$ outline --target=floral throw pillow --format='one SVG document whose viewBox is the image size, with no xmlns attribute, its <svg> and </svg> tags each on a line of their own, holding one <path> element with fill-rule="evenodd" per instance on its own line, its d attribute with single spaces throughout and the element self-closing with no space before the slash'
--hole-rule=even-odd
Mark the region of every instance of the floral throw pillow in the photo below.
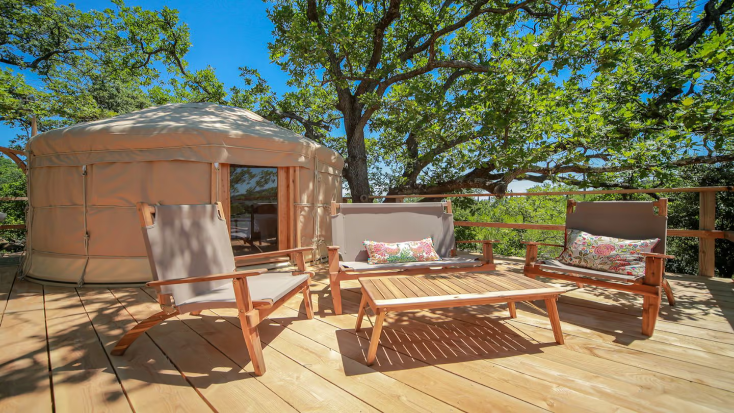
<svg viewBox="0 0 734 413">
<path fill-rule="evenodd" d="M 645 259 L 640 253 L 651 252 L 655 245 L 659 242 L 659 238 L 643 240 L 628 240 L 610 237 L 593 235 L 580 230 L 568 229 L 565 248 L 557 260 L 565 264 L 602 271 L 642 277 L 645 272 Z"/>
<path fill-rule="evenodd" d="M 431 238 L 427 238 L 419 241 L 411 241 L 395 243 L 385 243 L 365 240 L 363 244 L 369 255 L 368 264 L 375 264 L 411 262 L 437 261 L 441 259 L 436 252 Z"/>
</svg>

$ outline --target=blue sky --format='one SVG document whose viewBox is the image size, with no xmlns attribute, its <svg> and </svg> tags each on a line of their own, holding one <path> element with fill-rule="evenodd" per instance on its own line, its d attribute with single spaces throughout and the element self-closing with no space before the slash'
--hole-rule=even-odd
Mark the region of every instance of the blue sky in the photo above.
<svg viewBox="0 0 734 413">
<path fill-rule="evenodd" d="M 185 22 L 189 27 L 192 46 L 186 57 L 191 69 L 205 68 L 208 64 L 215 68 L 218 78 L 228 87 L 236 85 L 243 86 L 239 73 L 239 67 L 248 66 L 259 71 L 276 93 L 281 94 L 287 90 L 287 75 L 276 65 L 270 62 L 267 45 L 271 37 L 272 25 L 266 14 L 267 4 L 260 0 L 219 0 L 205 1 L 183 0 L 169 1 L 153 0 L 127 0 L 126 4 L 130 6 L 138 5 L 147 9 L 158 10 L 166 6 L 178 10 L 181 21 Z M 115 6 L 109 1 L 88 0 L 84 1 L 58 1 L 59 5 L 73 3 L 81 10 L 86 11 L 94 9 L 99 10 Z M 4 146 L 19 132 L 0 124 L 0 146 Z M 33 77 L 27 76 L 31 83 Z"/>
</svg>

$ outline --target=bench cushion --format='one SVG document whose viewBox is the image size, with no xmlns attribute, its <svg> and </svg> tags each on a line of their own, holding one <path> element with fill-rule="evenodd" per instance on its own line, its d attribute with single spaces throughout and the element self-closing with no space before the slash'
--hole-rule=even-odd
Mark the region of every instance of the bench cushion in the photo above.
<svg viewBox="0 0 734 413">
<path fill-rule="evenodd" d="M 546 260 L 536 262 L 542 270 L 559 272 L 604 279 L 628 283 L 633 283 L 637 280 L 644 277 L 644 273 L 641 275 L 629 275 L 606 272 L 591 269 L 572 266 L 562 263 L 557 260 Z"/>
<path fill-rule="evenodd" d="M 566 238 L 566 245 L 558 260 L 563 263 L 571 266 L 587 268 L 604 272 L 611 272 L 625 275 L 638 276 L 644 276 L 645 268 L 645 259 L 640 253 L 649 253 L 660 240 L 657 238 L 633 240 L 591 234 L 584 231 L 568 228 Z"/>
<path fill-rule="evenodd" d="M 355 272 L 366 271 L 396 270 L 420 268 L 451 268 L 476 267 L 484 264 L 476 258 L 462 257 L 452 257 L 450 258 L 445 258 L 439 261 L 417 262 L 397 263 L 375 264 L 370 264 L 364 261 L 339 262 L 346 270 Z"/>
</svg>

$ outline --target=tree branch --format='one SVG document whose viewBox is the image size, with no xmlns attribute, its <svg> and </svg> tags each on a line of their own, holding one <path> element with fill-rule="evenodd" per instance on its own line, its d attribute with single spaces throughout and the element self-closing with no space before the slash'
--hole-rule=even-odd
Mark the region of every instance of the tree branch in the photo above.
<svg viewBox="0 0 734 413">
<path fill-rule="evenodd" d="M 488 1 L 482 0 L 473 5 L 471 12 L 458 21 L 434 32 L 430 34 L 429 38 L 420 45 L 411 47 L 402 52 L 399 56 L 400 61 L 406 61 L 416 55 L 425 51 L 439 38 L 445 35 L 453 32 L 465 26 L 475 18 L 483 14 L 494 14 L 503 15 L 511 13 L 521 9 L 526 11 L 535 17 L 551 17 L 555 14 L 551 13 L 547 16 L 542 13 L 536 13 L 529 8 L 529 4 L 533 3 L 538 0 L 527 0 L 517 4 L 508 4 L 506 9 L 501 9 L 492 7 L 482 8 Z"/>
<path fill-rule="evenodd" d="M 687 49 L 693 45 L 710 27 L 713 24 L 720 35 L 724 32 L 723 26 L 720 19 L 722 15 L 731 10 L 734 6 L 734 0 L 724 0 L 718 8 L 716 6 L 717 0 L 709 0 L 704 6 L 704 16 L 697 22 L 690 26 L 693 30 L 683 39 L 683 32 L 677 34 L 681 39 L 673 45 L 673 49 L 679 52 Z"/>
<path fill-rule="evenodd" d="M 390 3 L 381 20 L 374 28 L 372 54 L 364 72 L 364 77 L 369 77 L 371 73 L 375 70 L 382 58 L 382 53 L 384 45 L 384 37 L 386 29 L 391 25 L 393 21 L 400 17 L 400 8 L 401 0 L 390 0 Z M 374 87 L 374 82 L 367 83 L 367 82 L 362 81 L 358 87 L 356 94 L 360 95 L 366 92 L 370 87 Z"/>
</svg>

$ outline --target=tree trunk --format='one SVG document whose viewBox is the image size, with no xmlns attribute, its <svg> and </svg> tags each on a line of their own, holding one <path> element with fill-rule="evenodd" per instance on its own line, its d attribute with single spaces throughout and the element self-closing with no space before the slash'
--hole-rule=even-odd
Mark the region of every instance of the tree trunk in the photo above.
<svg viewBox="0 0 734 413">
<path fill-rule="evenodd" d="M 351 193 L 353 202 L 370 202 L 369 197 L 371 195 L 368 177 L 368 170 L 366 149 L 364 137 L 364 131 L 365 125 L 359 122 L 362 115 L 361 105 L 357 104 L 353 104 L 343 110 L 345 127 L 347 138 L 347 157 L 346 161 L 348 165 L 349 173 L 345 176 Z"/>
</svg>

